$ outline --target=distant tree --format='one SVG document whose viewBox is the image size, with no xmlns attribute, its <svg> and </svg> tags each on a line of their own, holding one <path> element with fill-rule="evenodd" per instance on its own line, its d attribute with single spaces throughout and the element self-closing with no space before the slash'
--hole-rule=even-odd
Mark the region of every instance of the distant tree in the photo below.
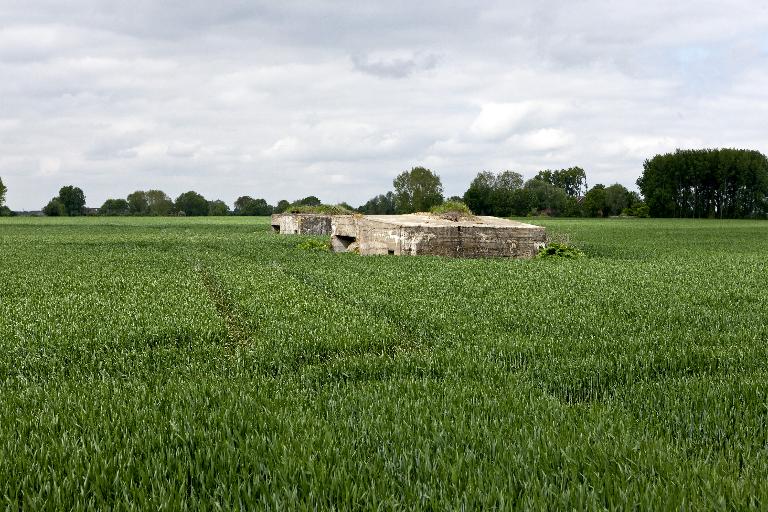
<svg viewBox="0 0 768 512">
<path fill-rule="evenodd" d="M 49 216 L 65 216 L 66 212 L 65 208 L 59 197 L 54 197 L 43 207 L 42 211 L 44 215 Z"/>
<path fill-rule="evenodd" d="M 99 209 L 99 214 L 108 216 L 112 216 L 127 215 L 130 211 L 129 202 L 125 199 L 107 199 Z"/>
<path fill-rule="evenodd" d="M 393 192 L 390 191 L 385 194 L 378 195 L 368 201 L 358 209 L 359 212 L 370 215 L 390 215 L 396 213 L 395 197 Z"/>
<path fill-rule="evenodd" d="M 529 212 L 542 213 L 550 215 L 561 215 L 568 205 L 568 196 L 565 190 L 541 179 L 534 178 L 526 182 L 520 197 L 526 199 L 528 204 Z"/>
<path fill-rule="evenodd" d="M 127 195 L 127 201 L 129 205 L 129 212 L 134 215 L 147 215 L 149 212 L 149 204 L 146 192 L 139 190 Z"/>
<path fill-rule="evenodd" d="M 337 206 L 344 208 L 351 211 L 355 211 L 355 208 L 346 202 L 343 201 L 339 203 L 338 202 Z"/>
<path fill-rule="evenodd" d="M 607 216 L 609 211 L 608 208 L 606 188 L 603 184 L 597 184 L 587 192 L 584 198 L 584 209 L 586 214 L 593 217 L 598 217 Z"/>
<path fill-rule="evenodd" d="M 234 206 L 235 206 L 234 213 L 235 215 L 248 216 L 263 216 L 272 215 L 274 208 L 270 205 L 269 205 L 265 199 L 255 199 L 249 196 L 241 196 L 235 201 Z"/>
<path fill-rule="evenodd" d="M 679 150 L 674 153 L 658 155 L 644 162 L 643 175 L 636 181 L 647 203 L 651 217 L 707 217 L 730 218 L 762 218 L 768 216 L 768 158 L 757 150 L 723 149 Z"/>
<path fill-rule="evenodd" d="M 523 186 L 523 178 L 521 174 L 511 171 L 506 171 L 496 174 L 488 171 L 484 171 L 477 174 L 464 196 L 464 201 L 473 212 L 479 215 L 494 215 L 503 217 L 527 212 L 517 212 L 517 207 L 522 195 L 518 192 Z"/>
<path fill-rule="evenodd" d="M 84 192 L 80 188 L 69 185 L 70 186 L 65 186 L 60 189 L 58 198 L 63 206 L 64 207 L 65 215 L 74 216 L 83 215 L 86 201 Z"/>
<path fill-rule="evenodd" d="M 164 192 L 160 190 L 149 190 L 145 192 L 145 196 L 147 204 L 147 214 L 155 216 L 165 216 L 172 213 L 174 206 L 172 199 Z"/>
<path fill-rule="evenodd" d="M 192 191 L 188 191 L 179 195 L 175 202 L 175 207 L 176 211 L 180 212 L 187 216 L 204 216 L 208 214 L 209 203 L 203 196 L 196 192 Z"/>
<path fill-rule="evenodd" d="M 631 206 L 634 198 L 631 192 L 627 188 L 622 185 L 617 183 L 609 186 L 605 188 L 605 204 L 607 212 L 606 215 L 610 215 L 612 216 L 619 215 L 625 209 Z"/>
<path fill-rule="evenodd" d="M 581 167 L 570 167 L 572 168 L 557 170 L 544 170 L 539 172 L 534 178 L 548 183 L 556 187 L 564 190 L 569 197 L 579 197 L 585 194 L 587 190 L 586 172 Z"/>
<path fill-rule="evenodd" d="M 216 200 L 208 202 L 208 216 L 226 216 L 230 214 L 230 210 L 228 206 L 224 201 L 220 200 Z"/>
<path fill-rule="evenodd" d="M 322 203 L 320 199 L 315 196 L 309 196 L 302 199 L 298 200 L 293 203 L 294 206 L 320 206 Z"/>
<path fill-rule="evenodd" d="M 5 204 L 6 196 L 7 192 L 7 188 L 3 183 L 1 177 L 0 180 L 0 207 L 4 206 Z"/>
<path fill-rule="evenodd" d="M 471 183 L 468 189 L 464 194 L 463 201 L 473 213 L 480 215 L 491 215 L 493 212 L 493 206 L 491 196 L 496 186 L 496 175 L 489 171 L 483 171 L 478 173 Z"/>
<path fill-rule="evenodd" d="M 447 200 L 446 198 L 446 202 L 457 203 L 464 203 L 463 197 L 455 195 L 454 196 L 450 196 Z"/>
<path fill-rule="evenodd" d="M 396 208 L 398 213 L 409 213 L 423 211 L 428 211 L 434 206 L 443 203 L 443 188 L 439 176 L 430 170 L 423 167 L 414 167 L 409 171 L 405 171 L 398 175 L 393 181 Z"/>
<path fill-rule="evenodd" d="M 286 211 L 291 205 L 288 201 L 283 199 L 278 202 L 274 209 L 274 213 L 282 213 Z"/>
</svg>

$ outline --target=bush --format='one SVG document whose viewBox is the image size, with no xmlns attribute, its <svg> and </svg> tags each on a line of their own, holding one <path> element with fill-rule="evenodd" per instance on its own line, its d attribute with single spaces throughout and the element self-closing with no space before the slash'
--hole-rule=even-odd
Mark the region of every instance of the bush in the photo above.
<svg viewBox="0 0 768 512">
<path fill-rule="evenodd" d="M 575 247 L 564 243 L 550 242 L 537 253 L 537 258 L 547 258 L 551 257 L 568 258 L 574 259 L 583 257 L 584 253 Z"/>
<path fill-rule="evenodd" d="M 296 246 L 298 249 L 312 251 L 321 251 L 325 252 L 330 251 L 331 247 L 329 242 L 311 238 L 304 240 L 300 241 Z"/>
<path fill-rule="evenodd" d="M 458 201 L 448 201 L 441 204 L 434 206 L 430 209 L 430 213 L 437 214 L 457 213 L 463 216 L 472 216 L 473 214 L 469 208 L 464 202 Z"/>
</svg>

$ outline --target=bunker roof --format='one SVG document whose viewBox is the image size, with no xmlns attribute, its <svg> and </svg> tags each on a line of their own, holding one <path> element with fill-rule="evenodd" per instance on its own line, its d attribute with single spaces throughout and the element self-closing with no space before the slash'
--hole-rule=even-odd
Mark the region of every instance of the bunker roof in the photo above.
<svg viewBox="0 0 768 512">
<path fill-rule="evenodd" d="M 457 226 L 466 227 L 490 227 L 507 228 L 530 229 L 541 229 L 540 226 L 489 216 L 482 216 L 462 217 L 456 220 L 445 218 L 438 214 L 416 213 L 417 214 L 394 215 L 367 215 L 365 218 L 373 221 L 402 226 L 421 226 L 444 227 L 453 227 Z"/>
</svg>

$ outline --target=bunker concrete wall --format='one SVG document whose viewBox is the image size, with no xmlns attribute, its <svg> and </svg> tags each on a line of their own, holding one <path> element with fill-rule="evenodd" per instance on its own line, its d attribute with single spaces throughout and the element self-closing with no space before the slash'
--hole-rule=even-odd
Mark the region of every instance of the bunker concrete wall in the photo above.
<svg viewBox="0 0 768 512">
<path fill-rule="evenodd" d="M 324 235 L 331 235 L 331 216 L 320 214 L 292 214 L 276 214 L 271 216 L 271 224 L 274 231 L 283 234 Z"/>
<path fill-rule="evenodd" d="M 417 218 L 410 218 L 398 223 L 396 218 L 388 219 L 383 216 L 357 217 L 333 223 L 332 232 L 332 248 L 338 252 L 353 250 L 364 255 L 430 255 L 473 258 L 496 257 L 532 258 L 545 243 L 546 236 L 544 228 L 490 217 L 478 218 L 477 222 L 454 223 L 450 222 L 419 223 Z"/>
</svg>

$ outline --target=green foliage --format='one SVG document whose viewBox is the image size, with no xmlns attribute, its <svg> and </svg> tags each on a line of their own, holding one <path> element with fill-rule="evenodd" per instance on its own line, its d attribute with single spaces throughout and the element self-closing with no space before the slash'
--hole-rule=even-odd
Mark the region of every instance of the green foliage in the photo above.
<svg viewBox="0 0 768 512">
<path fill-rule="evenodd" d="M 84 192 L 80 188 L 69 185 L 70 186 L 65 186 L 60 189 L 58 198 L 63 208 L 64 215 L 69 216 L 79 216 L 84 214 L 86 201 Z"/>
<path fill-rule="evenodd" d="M 147 195 L 145 191 L 140 191 L 140 190 L 132 193 L 127 196 L 127 201 L 129 205 L 129 212 L 134 215 L 147 215 L 149 212 L 149 205 Z"/>
<path fill-rule="evenodd" d="M 275 207 L 274 212 L 275 213 L 283 213 L 291 206 L 289 202 L 286 200 L 280 200 Z"/>
<path fill-rule="evenodd" d="M 175 201 L 174 207 L 178 212 L 182 213 L 186 216 L 204 216 L 208 214 L 209 208 L 208 201 L 203 196 L 196 192 L 191 191 L 180 194 Z"/>
<path fill-rule="evenodd" d="M 7 191 L 7 186 L 3 184 L 1 177 L 0 180 L 0 207 L 4 206 L 5 204 L 6 197 Z"/>
<path fill-rule="evenodd" d="M 439 214 L 447 214 L 449 213 L 458 214 L 462 216 L 472 216 L 473 213 L 466 204 L 460 201 L 448 201 L 438 205 L 434 206 L 430 209 L 430 213 Z"/>
<path fill-rule="evenodd" d="M 430 170 L 423 167 L 415 167 L 408 171 L 401 172 L 393 181 L 395 204 L 397 213 L 427 212 L 434 206 L 443 202 L 443 188 L 439 176 Z"/>
<path fill-rule="evenodd" d="M 8 207 L 4 205 L 0 207 L 0 217 L 9 217 L 14 216 L 17 214 Z"/>
<path fill-rule="evenodd" d="M 459 260 L 430 257 L 352 257 L 296 248 L 296 238 L 273 236 L 266 218 L 18 218 L 0 219 L 0 354 L 0 495 L 4 508 L 36 510 L 521 510 L 761 510 L 768 501 L 766 402 L 768 298 L 765 288 L 766 225 L 752 221 L 539 219 L 551 235 L 565 233 L 590 256 L 579 260 Z"/>
<path fill-rule="evenodd" d="M 569 206 L 569 198 L 564 189 L 560 188 L 542 180 L 534 178 L 525 183 L 523 191 L 523 201 L 520 202 L 520 206 L 525 205 L 527 210 L 533 211 L 531 213 L 551 216 L 557 216 Z"/>
<path fill-rule="evenodd" d="M 266 200 L 261 198 L 255 199 L 249 196 L 241 196 L 235 201 L 234 206 L 235 206 L 234 213 L 235 215 L 246 216 L 267 216 L 274 213 L 274 208 L 268 204 Z"/>
<path fill-rule="evenodd" d="M 705 149 L 701 150 L 678 150 L 674 153 L 659 155 L 645 161 L 642 175 L 637 182 L 653 217 L 736 218 L 764 218 L 768 216 L 768 158 L 758 151 L 734 149 Z"/>
<path fill-rule="evenodd" d="M 563 189 L 569 197 L 576 198 L 584 195 L 587 191 L 587 181 L 585 171 L 579 167 L 570 167 L 572 168 L 557 170 L 544 170 L 539 172 L 534 179 L 544 181 L 558 188 Z"/>
<path fill-rule="evenodd" d="M 521 190 L 523 186 L 523 178 L 521 174 L 511 171 L 505 171 L 498 174 L 494 174 L 488 171 L 484 171 L 477 174 L 464 195 L 464 201 L 471 210 L 479 215 L 493 215 L 501 217 L 505 217 L 515 214 L 524 214 L 528 209 L 527 201 L 521 206 Z"/>
<path fill-rule="evenodd" d="M 208 202 L 208 216 L 226 216 L 230 214 L 230 210 L 228 205 L 224 201 L 220 200 L 216 200 Z"/>
<path fill-rule="evenodd" d="M 323 240 L 315 238 L 307 238 L 300 241 L 295 245 L 298 249 L 310 251 L 318 251 L 329 252 L 331 248 L 329 243 L 327 239 Z"/>
<path fill-rule="evenodd" d="M 124 199 L 107 199 L 99 209 L 99 214 L 109 216 L 113 216 L 126 215 L 130 213 L 130 207 L 128 201 Z"/>
<path fill-rule="evenodd" d="M 50 200 L 42 209 L 43 214 L 47 216 L 66 216 L 66 210 L 64 205 L 58 197 L 55 197 Z"/>
<path fill-rule="evenodd" d="M 293 205 L 286 209 L 285 213 L 311 213 L 331 215 L 340 215 L 351 214 L 355 212 L 340 205 L 328 205 L 323 204 L 319 205 L 315 205 L 311 206 L 307 205 L 304 206 L 300 205 Z"/>
<path fill-rule="evenodd" d="M 320 199 L 315 196 L 309 196 L 302 199 L 298 200 L 293 203 L 294 206 L 320 206 L 322 203 Z"/>
<path fill-rule="evenodd" d="M 385 194 L 379 195 L 369 200 L 365 204 L 358 208 L 358 212 L 369 215 L 391 215 L 396 213 L 396 207 L 395 196 L 393 192 L 390 191 Z"/>
<path fill-rule="evenodd" d="M 564 243 L 550 242 L 544 247 L 540 249 L 536 257 L 539 258 L 550 258 L 554 257 L 561 258 L 567 258 L 574 259 L 583 257 L 584 253 L 576 247 Z"/>
<path fill-rule="evenodd" d="M 583 209 L 588 216 L 595 217 L 599 217 L 608 216 L 608 198 L 605 185 L 597 184 L 588 191 L 584 198 L 583 205 Z"/>
</svg>

